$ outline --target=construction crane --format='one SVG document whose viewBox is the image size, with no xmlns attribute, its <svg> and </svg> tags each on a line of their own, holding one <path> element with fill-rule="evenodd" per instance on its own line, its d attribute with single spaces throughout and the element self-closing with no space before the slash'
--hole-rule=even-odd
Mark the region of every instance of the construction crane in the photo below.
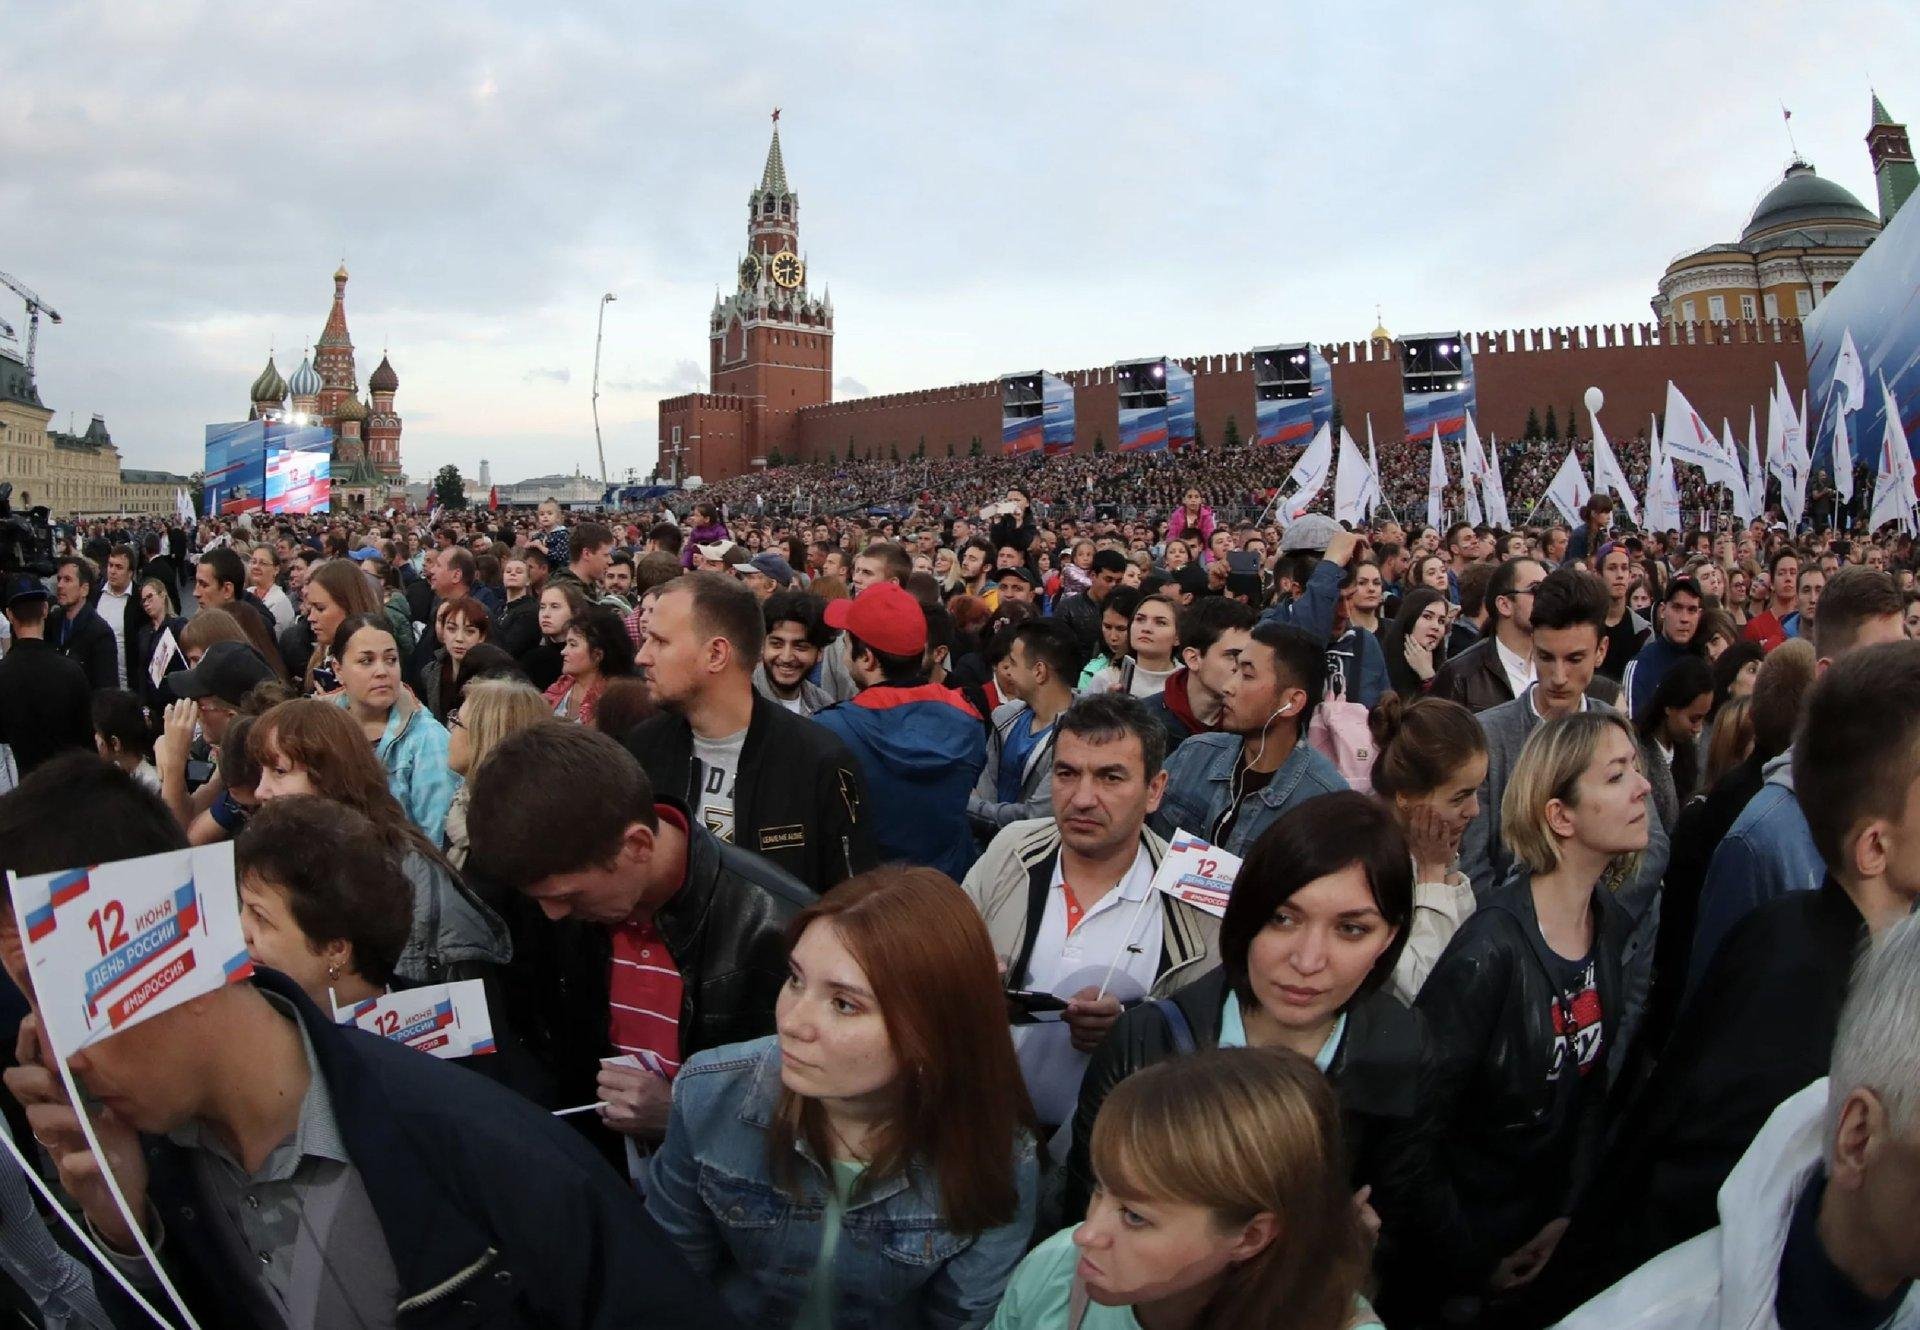
<svg viewBox="0 0 1920 1330">
<path fill-rule="evenodd" d="M 29 323 L 25 364 L 30 377 L 34 370 L 39 322 L 43 312 L 54 325 L 63 322 L 61 316 L 30 289 L 10 274 L 0 271 L 0 285 L 6 286 L 23 299 L 28 313 Z"/>
</svg>

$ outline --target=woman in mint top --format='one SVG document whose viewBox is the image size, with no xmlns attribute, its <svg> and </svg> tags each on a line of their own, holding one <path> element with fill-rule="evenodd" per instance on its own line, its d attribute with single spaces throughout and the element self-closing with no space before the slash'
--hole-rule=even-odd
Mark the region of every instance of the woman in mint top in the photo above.
<svg viewBox="0 0 1920 1330">
<path fill-rule="evenodd" d="M 1417 1247 L 1412 1230 L 1425 1154 L 1419 1121 L 1423 1082 L 1422 1040 L 1413 1014 L 1387 991 L 1413 913 L 1413 873 L 1407 841 L 1393 812 L 1377 799 L 1347 790 L 1306 800 L 1277 818 L 1252 846 L 1233 886 L 1218 940 L 1221 965 L 1160 1002 L 1140 1004 L 1121 1016 L 1093 1055 L 1081 1085 L 1064 1185 L 1064 1216 L 1080 1214 L 1092 1192 L 1091 1139 L 1103 1102 L 1130 1074 L 1194 1048 L 1275 1047 L 1297 1052 L 1318 1066 L 1332 1084 L 1342 1116 L 1353 1192 L 1365 1188 L 1382 1227 L 1378 1264 L 1385 1287 L 1413 1280 L 1400 1259 Z"/>
<path fill-rule="evenodd" d="M 1099 1181 L 1083 1222 L 1044 1241 L 1020 1264 L 992 1323 L 992 1330 L 1263 1330 L 1279 1324 L 1299 1330 L 1359 1330 L 1380 1325 L 1360 1295 L 1368 1267 L 1368 1243 L 1343 1168 L 1339 1109 L 1324 1077 L 1299 1054 L 1277 1049 L 1210 1050 L 1150 1067 L 1125 1081 L 1106 1099 L 1092 1137 L 1092 1167 Z"/>
<path fill-rule="evenodd" d="M 934 869 L 892 866 L 853 878 L 797 916 L 788 930 L 790 977 L 776 1004 L 777 1036 L 705 1051 L 688 1060 L 675 1081 L 667 1136 L 651 1165 L 646 1205 L 698 1272 L 712 1279 L 741 1322 L 770 1330 L 890 1330 L 906 1326 L 951 1330 L 985 1324 L 1028 1243 L 1034 1222 L 1037 1169 L 1029 1103 L 1013 1051 L 995 955 L 982 918 L 953 881 Z"/>
</svg>

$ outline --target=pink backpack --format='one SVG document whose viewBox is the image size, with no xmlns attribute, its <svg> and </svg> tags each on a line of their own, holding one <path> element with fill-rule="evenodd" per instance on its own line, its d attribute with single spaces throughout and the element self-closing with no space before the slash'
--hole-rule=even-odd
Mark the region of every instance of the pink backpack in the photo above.
<svg viewBox="0 0 1920 1330">
<path fill-rule="evenodd" d="M 1308 741 L 1311 747 L 1332 762 L 1351 788 L 1362 793 L 1372 793 L 1371 772 L 1376 754 L 1368 722 L 1368 708 L 1344 698 L 1344 675 L 1338 668 L 1329 670 L 1323 698 L 1311 717 L 1308 728 Z"/>
</svg>

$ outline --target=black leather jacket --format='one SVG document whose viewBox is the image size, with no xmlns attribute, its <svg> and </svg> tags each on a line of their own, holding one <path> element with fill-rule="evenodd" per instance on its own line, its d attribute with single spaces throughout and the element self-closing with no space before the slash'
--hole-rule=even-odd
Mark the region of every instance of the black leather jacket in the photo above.
<svg viewBox="0 0 1920 1330">
<path fill-rule="evenodd" d="M 1388 1244 L 1411 1208 L 1406 1199 L 1418 1160 L 1412 1148 L 1422 1103 L 1422 1049 L 1415 1015 L 1382 989 L 1350 1003 L 1346 1030 L 1327 1073 L 1340 1103 L 1353 1185 L 1374 1187 L 1371 1202 L 1383 1220 L 1382 1241 Z M 1132 1073 L 1176 1054 L 1167 1020 L 1153 1003 L 1143 1003 L 1124 1013 L 1092 1056 L 1082 1082 L 1067 1164 L 1063 1213 L 1067 1223 L 1083 1217 L 1093 1184 L 1089 1155 L 1092 1128 L 1099 1109 L 1112 1089 Z M 1171 999 L 1186 1016 L 1197 1048 L 1217 1047 L 1228 984 L 1225 969 L 1217 967 L 1173 994 Z"/>
<path fill-rule="evenodd" d="M 1461 1291 L 1479 1290 L 1493 1266 L 1531 1238 L 1551 1219 L 1568 1215 L 1593 1173 L 1605 1125 L 1605 1095 L 1625 1058 L 1618 1041 L 1622 1011 L 1621 957 L 1632 921 L 1610 892 L 1596 887 L 1595 981 L 1603 1019 L 1603 1065 L 1590 1073 L 1608 1078 L 1581 1110 L 1573 1150 L 1564 1149 L 1566 1123 L 1555 1116 L 1556 1090 L 1549 1077 L 1557 1039 L 1553 1021 L 1557 991 L 1532 897 L 1531 877 L 1521 868 L 1465 921 L 1422 986 L 1416 1005 L 1428 1039 L 1433 1095 L 1423 1114 L 1417 1192 L 1422 1211 L 1418 1224 L 1436 1278 Z"/>
<path fill-rule="evenodd" d="M 709 1048 L 773 1034 L 775 1000 L 787 976 L 785 929 L 794 916 L 815 900 L 814 892 L 769 862 L 719 841 L 689 821 L 687 878 L 680 891 L 657 912 L 654 920 L 685 983 L 678 1027 L 682 1059 Z M 552 923 L 515 894 L 515 962 L 510 968 L 517 1029 L 552 1075 L 558 1108 L 594 1100 L 600 1059 L 613 1053 L 609 1032 L 610 931 L 600 925 L 572 922 Z M 679 801 L 656 795 L 656 802 L 687 816 Z"/>
</svg>

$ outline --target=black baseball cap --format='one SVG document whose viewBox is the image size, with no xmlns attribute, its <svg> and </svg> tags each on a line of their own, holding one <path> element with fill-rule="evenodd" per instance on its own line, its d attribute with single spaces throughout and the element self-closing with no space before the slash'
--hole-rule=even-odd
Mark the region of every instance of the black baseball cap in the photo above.
<svg viewBox="0 0 1920 1330">
<path fill-rule="evenodd" d="M 997 583 L 1013 579 L 1022 580 L 1030 586 L 1037 585 L 1035 577 L 1026 567 L 1018 565 L 997 570 L 993 575 L 993 580 Z"/>
<path fill-rule="evenodd" d="M 209 646 L 196 666 L 171 676 L 172 687 L 177 696 L 190 699 L 216 697 L 230 705 L 238 706 L 255 685 L 277 677 L 260 653 L 249 644 L 224 640 Z"/>
<path fill-rule="evenodd" d="M 34 600 L 46 601 L 51 598 L 45 584 L 39 579 L 27 574 L 18 574 L 8 580 L 5 599 L 5 606 L 10 607 L 16 604 Z"/>
</svg>

